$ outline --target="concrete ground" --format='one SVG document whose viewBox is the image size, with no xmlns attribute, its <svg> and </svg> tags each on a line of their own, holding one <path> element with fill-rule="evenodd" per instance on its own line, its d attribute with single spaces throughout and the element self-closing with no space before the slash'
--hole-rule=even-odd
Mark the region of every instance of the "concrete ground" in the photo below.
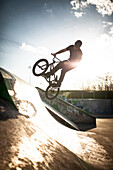
<svg viewBox="0 0 113 170">
<path fill-rule="evenodd" d="M 113 170 L 113 119 L 97 119 L 97 128 L 84 132 L 79 132 L 74 130 L 72 131 L 76 137 L 76 143 L 73 139 L 71 135 L 68 135 L 68 128 L 64 128 L 65 132 L 65 136 L 62 135 L 62 139 L 65 143 L 66 138 L 65 137 L 67 131 L 67 140 L 66 142 L 72 149 L 67 148 L 67 146 L 62 143 L 62 145 L 57 139 L 58 134 L 53 130 L 54 135 L 51 137 L 46 125 L 47 131 L 44 131 L 40 124 L 34 124 L 34 120 L 29 119 L 25 116 L 18 113 L 12 105 L 0 98 L 0 170 L 6 170 L 10 169 L 21 170 L 33 170 L 31 169 L 40 170 L 71 170 L 88 169 L 109 170 Z M 57 128 L 55 123 L 50 125 L 52 129 Z M 62 127 L 64 126 L 59 126 L 63 135 Z M 45 123 L 50 123 L 48 118 Z"/>
<path fill-rule="evenodd" d="M 82 153 L 80 157 L 84 159 L 85 161 L 90 163 L 91 164 L 97 169 L 104 169 L 109 170 L 113 169 L 113 119 L 98 119 L 96 120 L 97 126 L 97 128 L 95 128 L 84 133 L 78 132 L 78 136 L 80 137 L 80 140 L 82 148 Z"/>
</svg>

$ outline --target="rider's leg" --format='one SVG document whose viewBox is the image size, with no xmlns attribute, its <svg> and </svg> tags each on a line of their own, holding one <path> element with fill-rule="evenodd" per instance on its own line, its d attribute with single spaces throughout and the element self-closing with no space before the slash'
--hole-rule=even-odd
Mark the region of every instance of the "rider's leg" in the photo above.
<svg viewBox="0 0 113 170">
<path fill-rule="evenodd" d="M 50 71 L 52 72 L 48 72 L 45 74 L 48 78 L 51 74 L 52 75 L 57 71 L 60 69 L 62 69 L 61 74 L 59 80 L 57 84 L 57 86 L 60 86 L 63 80 L 66 73 L 67 72 L 75 68 L 75 66 L 71 65 L 70 61 L 66 60 L 62 62 L 61 62 L 52 70 Z"/>
<path fill-rule="evenodd" d="M 64 62 L 60 62 L 60 63 L 56 65 L 53 69 L 54 70 L 52 70 L 49 72 L 45 73 L 46 77 L 50 77 L 48 76 L 52 75 L 60 69 L 63 68 L 64 64 Z"/>
<path fill-rule="evenodd" d="M 61 74 L 59 80 L 57 84 L 58 87 L 60 87 L 65 75 L 66 71 L 63 69 L 62 68 Z"/>
<path fill-rule="evenodd" d="M 67 72 L 75 68 L 76 67 L 71 66 L 70 63 L 65 62 L 65 67 L 62 68 L 61 75 L 57 84 L 57 86 L 59 86 L 60 87 L 66 73 Z"/>
</svg>

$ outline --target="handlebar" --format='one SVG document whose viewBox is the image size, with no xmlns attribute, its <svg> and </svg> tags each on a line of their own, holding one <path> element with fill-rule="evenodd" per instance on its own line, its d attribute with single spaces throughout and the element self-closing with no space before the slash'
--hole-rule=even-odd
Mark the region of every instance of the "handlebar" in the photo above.
<svg viewBox="0 0 113 170">
<path fill-rule="evenodd" d="M 54 62 L 56 58 L 58 61 L 62 61 L 60 59 L 55 56 L 53 56 L 53 60 Z M 51 55 L 52 55 L 52 54 L 51 53 Z"/>
</svg>

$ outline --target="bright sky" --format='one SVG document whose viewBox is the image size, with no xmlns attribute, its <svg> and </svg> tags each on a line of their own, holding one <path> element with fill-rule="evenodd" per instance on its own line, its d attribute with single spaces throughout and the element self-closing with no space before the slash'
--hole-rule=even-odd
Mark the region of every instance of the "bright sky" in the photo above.
<svg viewBox="0 0 113 170">
<path fill-rule="evenodd" d="M 50 60 L 52 58 L 51 53 L 67 47 L 68 46 L 74 43 L 77 39 L 81 39 L 83 42 L 82 48 L 83 54 L 83 58 L 80 64 L 77 69 L 72 70 L 67 73 L 63 82 L 61 89 L 81 89 L 88 80 L 94 82 L 96 77 L 103 76 L 108 72 L 113 76 L 113 65 L 112 67 L 113 59 L 113 0 L 75 0 L 71 1 L 59 0 L 55 1 L 51 0 L 12 0 L 8 1 L 6 0 L 2 0 L 0 8 L 0 66 L 10 71 L 16 75 L 29 82 L 36 86 L 42 87 L 44 89 L 47 85 L 45 79 L 38 77 L 33 76 L 30 69 L 27 68 L 32 65 L 40 58 L 45 58 Z M 69 54 L 70 53 L 66 52 L 67 53 L 58 55 L 59 58 L 63 60 L 68 58 Z"/>
</svg>

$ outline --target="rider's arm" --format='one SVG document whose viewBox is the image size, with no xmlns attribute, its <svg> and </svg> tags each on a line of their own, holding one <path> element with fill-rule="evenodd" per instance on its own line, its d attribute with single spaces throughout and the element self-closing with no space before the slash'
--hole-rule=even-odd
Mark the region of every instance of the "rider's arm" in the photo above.
<svg viewBox="0 0 113 170">
<path fill-rule="evenodd" d="M 57 56 L 56 55 L 67 51 L 66 47 L 65 49 L 63 49 L 55 53 L 52 53 L 53 56 Z"/>
</svg>

